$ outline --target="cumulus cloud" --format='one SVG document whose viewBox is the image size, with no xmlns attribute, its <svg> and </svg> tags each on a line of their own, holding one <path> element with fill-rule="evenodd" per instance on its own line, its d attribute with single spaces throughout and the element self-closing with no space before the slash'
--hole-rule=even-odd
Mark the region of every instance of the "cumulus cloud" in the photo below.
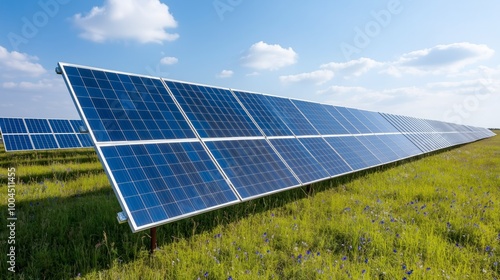
<svg viewBox="0 0 500 280">
<path fill-rule="evenodd" d="M 378 62 L 372 59 L 363 57 L 361 58 L 341 63 L 336 62 L 332 62 L 325 64 L 321 65 L 320 68 L 325 69 L 329 69 L 342 76 L 345 78 L 358 77 L 369 71 L 371 69 L 377 67 L 383 66 L 385 63 Z"/>
<path fill-rule="evenodd" d="M 334 77 L 334 72 L 329 70 L 318 70 L 316 71 L 294 75 L 280 76 L 279 78 L 281 82 L 286 83 L 308 82 L 312 82 L 318 85 L 320 85 L 330 80 Z"/>
<path fill-rule="evenodd" d="M 46 71 L 43 66 L 36 62 L 39 59 L 35 56 L 31 56 L 27 54 L 14 51 L 10 52 L 4 47 L 0 46 L 0 76 L 4 78 L 11 78 L 15 77 L 24 76 L 36 77 L 41 75 L 45 73 Z"/>
<path fill-rule="evenodd" d="M 234 72 L 231 70 L 222 70 L 218 75 L 217 73 L 217 77 L 220 78 L 229 78 L 233 76 Z"/>
<path fill-rule="evenodd" d="M 247 52 L 247 54 L 241 58 L 243 66 L 255 69 L 256 70 L 276 70 L 288 66 L 292 65 L 296 63 L 298 59 L 298 55 L 291 47 L 287 48 L 284 48 L 277 44 L 268 44 L 262 41 L 260 41 L 252 45 Z"/>
<path fill-rule="evenodd" d="M 405 73 L 412 74 L 424 74 L 429 73 L 436 74 L 455 73 L 467 66 L 489 58 L 493 56 L 494 50 L 485 45 L 464 42 L 462 43 L 456 43 L 445 45 L 438 45 L 434 47 L 410 52 L 402 55 L 398 60 L 391 62 L 386 72 L 391 75 L 398 77 Z"/>
<path fill-rule="evenodd" d="M 177 63 L 178 61 L 179 60 L 175 57 L 163 57 L 160 61 L 161 64 L 168 65 L 172 65 Z"/>
<path fill-rule="evenodd" d="M 102 7 L 93 7 L 87 15 L 77 14 L 73 16 L 74 23 L 82 30 L 81 37 L 96 42 L 104 42 L 108 40 L 134 40 L 143 43 L 159 43 L 176 40 L 179 36 L 177 33 L 170 33 L 165 30 L 168 28 L 173 28 L 177 27 L 177 23 L 173 16 L 169 11 L 169 7 L 158 0 L 106 0 Z"/>
</svg>

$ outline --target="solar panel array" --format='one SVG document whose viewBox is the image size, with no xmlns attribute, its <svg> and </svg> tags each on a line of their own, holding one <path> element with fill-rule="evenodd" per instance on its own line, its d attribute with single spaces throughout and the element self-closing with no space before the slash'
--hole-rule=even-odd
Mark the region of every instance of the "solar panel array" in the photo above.
<svg viewBox="0 0 500 280">
<path fill-rule="evenodd" d="M 243 201 L 425 153 L 436 150 L 489 137 L 495 134 L 486 129 L 341 107 L 261 94 L 105 70 L 63 63 L 59 63 L 59 68 L 94 143 L 98 154 L 112 183 L 113 188 L 134 232 Z"/>
<path fill-rule="evenodd" d="M 77 148 L 93 147 L 93 143 L 88 133 L 80 133 L 80 127 L 84 127 L 83 121 L 79 120 L 51 119 L 15 118 L 0 118 L 0 132 L 2 133 L 4 145 L 6 151 L 19 151 L 42 150 Z"/>
</svg>

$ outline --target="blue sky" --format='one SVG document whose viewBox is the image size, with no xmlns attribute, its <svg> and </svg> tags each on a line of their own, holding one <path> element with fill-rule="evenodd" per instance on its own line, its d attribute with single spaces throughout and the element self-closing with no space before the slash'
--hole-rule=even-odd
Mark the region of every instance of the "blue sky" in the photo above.
<svg viewBox="0 0 500 280">
<path fill-rule="evenodd" d="M 212 0 L 208 1 L 110 0 L 77 1 L 73 0 L 42 0 L 34 1 L 0 1 L 0 117 L 79 118 L 61 76 L 55 74 L 54 68 L 59 61 L 115 70 L 266 93 L 376 111 L 400 114 L 487 127 L 500 127 L 500 58 L 500 38 L 498 34 L 500 2 L 491 0 L 483 1 L 479 4 L 469 1 L 412 1 L 408 0 L 358 1 Z"/>
</svg>

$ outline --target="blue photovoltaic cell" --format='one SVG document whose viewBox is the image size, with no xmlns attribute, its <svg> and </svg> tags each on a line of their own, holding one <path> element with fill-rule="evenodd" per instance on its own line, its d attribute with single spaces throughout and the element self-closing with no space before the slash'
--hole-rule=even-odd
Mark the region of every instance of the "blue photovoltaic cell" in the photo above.
<svg viewBox="0 0 500 280">
<path fill-rule="evenodd" d="M 345 118 L 349 120 L 349 121 L 356 129 L 358 131 L 361 133 L 371 133 L 371 130 L 364 124 L 359 120 L 357 119 L 353 113 L 354 109 L 342 107 L 335 107 Z"/>
<path fill-rule="evenodd" d="M 80 133 L 81 131 L 81 129 L 83 126 L 84 130 L 86 129 L 84 124 L 82 120 L 70 120 L 70 122 L 73 128 L 76 133 Z"/>
<path fill-rule="evenodd" d="M 30 140 L 28 135 L 24 134 L 22 134 L 16 135 L 17 134 L 8 135 L 2 134 L 3 138 L 4 144 L 6 151 L 12 151 L 29 150 L 33 150 L 33 147 Z"/>
<path fill-rule="evenodd" d="M 337 120 L 349 133 L 350 134 L 358 134 L 360 133 L 349 120 L 344 117 L 336 108 L 338 108 L 336 106 L 328 105 L 323 104 L 323 107 L 327 110 L 329 114 Z"/>
<path fill-rule="evenodd" d="M 27 133 L 27 131 L 23 121 L 23 119 L 17 118 L 0 118 L 0 128 L 2 132 L 2 134 L 15 133 Z"/>
<path fill-rule="evenodd" d="M 382 133 L 384 132 L 382 128 L 381 128 L 376 124 L 375 120 L 373 120 L 364 115 L 362 111 L 357 109 L 349 109 L 349 112 L 358 120 L 365 126 L 368 128 L 371 133 Z"/>
<path fill-rule="evenodd" d="M 288 138 L 286 139 L 270 139 L 271 144 L 272 144 L 284 160 L 301 181 L 304 184 L 323 179 L 330 178 L 329 174 L 321 165 L 306 149 L 296 138 Z"/>
<path fill-rule="evenodd" d="M 352 136 L 348 137 L 326 137 L 325 139 L 340 155 L 354 170 L 358 170 L 369 167 L 377 165 L 382 162 L 372 153 L 358 140 Z"/>
<path fill-rule="evenodd" d="M 74 131 L 69 121 L 70 120 L 51 119 L 50 118 L 49 122 L 53 132 L 56 133 L 74 133 Z"/>
<path fill-rule="evenodd" d="M 94 145 L 91 139 L 89 134 L 76 134 L 78 137 L 83 148 L 84 147 L 93 147 Z"/>
<path fill-rule="evenodd" d="M 87 120 L 97 142 L 116 141 L 151 140 L 196 138 L 193 132 L 163 85 L 160 79 L 81 68 L 70 66 L 62 66 L 65 70 L 68 77 L 68 82 L 72 87 L 76 98 L 82 109 L 83 114 Z"/>
<path fill-rule="evenodd" d="M 403 135 L 399 134 L 393 134 L 389 135 L 379 135 L 377 136 L 381 141 L 385 143 L 398 155 L 399 159 L 406 158 L 406 157 L 418 155 L 422 153 L 422 151 Z"/>
<path fill-rule="evenodd" d="M 292 100 L 292 101 L 305 116 L 321 135 L 346 134 L 350 134 L 333 116 L 329 114 L 325 107 L 322 104 L 304 101 Z"/>
<path fill-rule="evenodd" d="M 81 145 L 76 135 L 77 134 L 55 134 L 57 142 L 58 142 L 60 148 L 77 148 L 81 147 Z"/>
<path fill-rule="evenodd" d="M 202 146 L 199 142 L 186 142 L 180 143 L 146 144 L 101 147 L 102 153 L 117 184 L 117 188 L 121 194 L 124 203 L 127 207 L 138 231 L 143 227 L 150 227 L 154 224 L 162 223 L 195 214 L 211 208 L 238 201 L 236 196 Z"/>
<path fill-rule="evenodd" d="M 280 117 L 280 118 L 295 135 L 299 136 L 304 135 L 319 135 L 318 131 L 314 128 L 299 110 L 295 106 L 290 99 L 270 96 L 265 96 L 270 105 L 273 112 Z"/>
<path fill-rule="evenodd" d="M 238 91 L 233 91 L 237 97 L 258 125 L 263 131 L 266 136 L 292 136 L 293 134 L 291 131 L 281 119 L 275 110 L 273 110 L 266 97 L 266 96 L 260 94 L 256 94 Z"/>
<path fill-rule="evenodd" d="M 34 134 L 30 136 L 33 143 L 35 149 L 56 149 L 59 147 L 58 146 L 55 139 L 53 134 Z"/>
<path fill-rule="evenodd" d="M 239 137 L 262 136 L 262 134 L 230 91 L 226 89 L 169 81 L 165 80 L 167 85 L 193 125 L 201 138 L 220 137 Z"/>
<path fill-rule="evenodd" d="M 267 142 L 267 140 L 246 140 L 224 141 L 207 141 L 206 144 L 209 149 L 242 198 L 247 199 L 264 195 L 292 187 L 299 186 L 300 184 Z"/>
<path fill-rule="evenodd" d="M 29 133 L 52 133 L 52 131 L 49 125 L 49 123 L 47 119 L 25 119 L 26 126 Z"/>
<path fill-rule="evenodd" d="M 349 166 L 339 155 L 323 138 L 319 137 L 313 138 L 299 138 L 299 140 L 306 148 L 317 160 L 323 167 L 328 173 L 331 177 L 353 171 Z"/>
<path fill-rule="evenodd" d="M 398 154 L 393 151 L 392 148 L 375 135 L 368 136 L 360 136 L 356 138 L 366 147 L 383 163 L 391 162 L 396 160 L 399 158 Z"/>
</svg>

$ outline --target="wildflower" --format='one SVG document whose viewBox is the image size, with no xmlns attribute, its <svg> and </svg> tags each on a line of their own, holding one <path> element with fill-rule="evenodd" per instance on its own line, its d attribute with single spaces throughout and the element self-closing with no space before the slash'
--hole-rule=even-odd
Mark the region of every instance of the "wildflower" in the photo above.
<svg viewBox="0 0 500 280">
<path fill-rule="evenodd" d="M 426 268 L 427 272 L 428 271 L 432 269 L 429 267 Z"/>
<path fill-rule="evenodd" d="M 315 255 L 320 256 L 320 252 L 316 252 L 318 253 Z"/>
<path fill-rule="evenodd" d="M 233 279 L 230 275 L 227 280 L 233 280 Z"/>
<path fill-rule="evenodd" d="M 369 259 L 368 261 L 368 258 L 365 258 L 365 261 L 363 262 L 368 263 Z"/>
<path fill-rule="evenodd" d="M 408 275 L 411 275 L 413 272 L 413 270 L 408 270 L 410 271 L 406 271 L 407 276 Z"/>
<path fill-rule="evenodd" d="M 486 252 L 490 252 L 491 251 L 491 247 L 490 246 L 486 246 L 485 250 Z"/>
<path fill-rule="evenodd" d="M 204 277 L 208 277 L 209 275 L 208 271 L 207 273 L 206 271 L 204 274 Z"/>
<path fill-rule="evenodd" d="M 405 264 L 403 264 L 402 267 L 403 270 L 407 270 L 405 269 L 407 268 Z"/>
<path fill-rule="evenodd" d="M 397 253 L 397 250 L 395 249 L 392 250 L 394 251 L 392 252 Z"/>
<path fill-rule="evenodd" d="M 311 251 L 309 250 L 307 250 L 306 254 L 309 255 L 311 254 Z"/>
<path fill-rule="evenodd" d="M 342 258 L 342 262 L 343 261 L 347 260 L 347 256 L 343 256 Z"/>
<path fill-rule="evenodd" d="M 362 271 L 362 273 L 363 275 L 366 271 L 364 268 Z"/>
<path fill-rule="evenodd" d="M 264 232 L 263 235 L 263 237 L 266 237 L 267 236 L 267 232 Z"/>
</svg>

